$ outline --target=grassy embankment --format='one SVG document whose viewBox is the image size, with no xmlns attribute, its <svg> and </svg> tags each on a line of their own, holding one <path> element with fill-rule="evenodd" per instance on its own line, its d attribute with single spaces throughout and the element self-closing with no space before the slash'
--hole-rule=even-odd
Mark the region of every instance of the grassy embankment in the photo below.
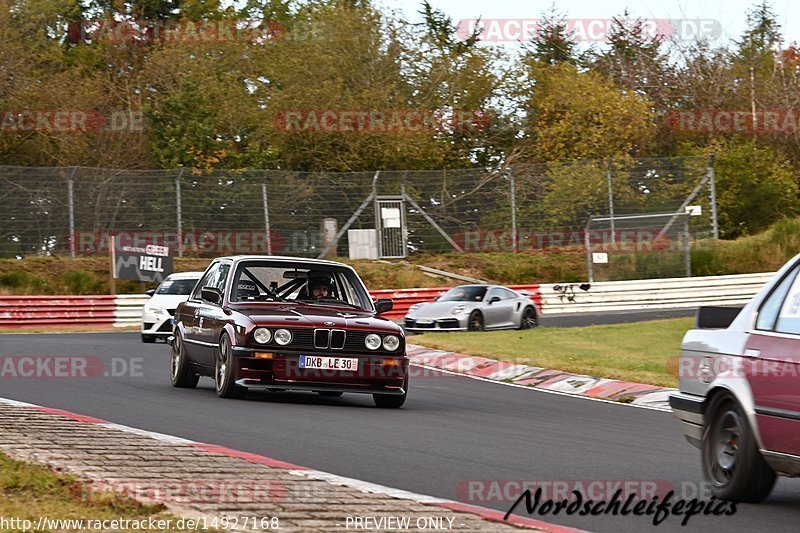
<svg viewBox="0 0 800 533">
<path fill-rule="evenodd" d="M 587 278 L 585 256 L 583 249 L 528 253 L 420 254 L 403 261 L 344 261 L 354 265 L 370 289 L 446 286 L 458 284 L 456 280 L 429 275 L 419 270 L 415 265 L 423 265 L 501 284 L 551 283 L 583 281 Z M 108 294 L 108 262 L 106 257 L 81 257 L 74 259 L 58 257 L 33 257 L 0 260 L 0 294 Z M 763 233 L 730 241 L 704 242 L 692 251 L 693 275 L 715 275 L 770 271 L 778 268 L 789 258 L 800 251 L 800 219 L 786 219 L 778 222 Z M 617 255 L 615 268 L 620 279 L 647 278 L 654 266 L 654 254 Z M 203 270 L 210 259 L 184 258 L 175 260 L 175 271 Z M 153 286 L 119 279 L 117 286 L 118 293 L 138 292 Z"/>
</svg>

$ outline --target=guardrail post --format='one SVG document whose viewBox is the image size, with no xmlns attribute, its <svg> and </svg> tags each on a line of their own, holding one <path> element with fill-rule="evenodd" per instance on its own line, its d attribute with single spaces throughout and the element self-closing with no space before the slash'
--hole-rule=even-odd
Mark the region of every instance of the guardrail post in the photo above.
<svg viewBox="0 0 800 533">
<path fill-rule="evenodd" d="M 76 258 L 76 254 L 74 210 L 73 180 L 78 168 L 79 167 L 75 166 L 69 176 L 67 182 L 68 206 L 69 243 L 70 255 L 72 258 Z"/>
<path fill-rule="evenodd" d="M 270 229 L 269 211 L 268 204 L 268 198 L 266 180 L 266 175 L 265 178 L 265 182 L 262 183 L 262 194 L 264 214 L 265 221 L 266 239 L 266 249 L 267 255 L 272 255 L 272 251 Z"/>
<path fill-rule="evenodd" d="M 587 257 L 587 261 L 588 279 L 589 283 L 593 283 L 593 266 L 591 246 L 591 242 L 589 229 L 591 225 L 593 218 L 593 214 L 589 218 L 585 227 L 584 234 L 585 245 Z"/>
<path fill-rule="evenodd" d="M 181 178 L 186 168 L 182 166 L 175 181 L 176 187 L 176 208 L 177 226 L 178 248 L 178 257 L 183 257 L 183 246 L 182 223 L 181 185 Z"/>
<path fill-rule="evenodd" d="M 710 183 L 710 196 L 712 220 L 712 228 L 713 238 L 718 241 L 719 238 L 719 233 L 717 209 L 717 203 L 715 181 L 714 165 L 715 159 L 715 154 L 712 153 L 709 157 L 708 175 Z"/>
<path fill-rule="evenodd" d="M 516 202 L 516 190 L 515 175 L 513 167 L 509 170 L 510 188 L 511 212 L 512 243 L 512 250 L 515 254 L 518 250 L 517 235 Z"/>
<path fill-rule="evenodd" d="M 684 253 L 685 255 L 685 259 L 686 277 L 691 277 L 692 273 L 691 264 L 691 244 L 689 226 L 689 216 L 686 216 L 684 220 L 684 229 L 685 249 Z"/>
<path fill-rule="evenodd" d="M 612 157 L 609 155 L 607 162 L 607 170 L 606 174 L 607 180 L 609 209 L 611 232 L 612 242 L 616 243 L 615 220 L 613 195 L 612 180 Z"/>
</svg>

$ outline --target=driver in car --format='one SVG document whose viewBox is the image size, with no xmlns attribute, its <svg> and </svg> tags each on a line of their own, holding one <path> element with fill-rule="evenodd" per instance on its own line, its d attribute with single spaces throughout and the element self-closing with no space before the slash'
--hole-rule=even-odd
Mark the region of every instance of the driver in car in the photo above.
<svg viewBox="0 0 800 533">
<path fill-rule="evenodd" d="M 308 290 L 310 298 L 316 300 L 330 298 L 332 293 L 332 286 L 330 278 L 319 276 L 309 278 L 308 284 L 309 290 Z"/>
</svg>

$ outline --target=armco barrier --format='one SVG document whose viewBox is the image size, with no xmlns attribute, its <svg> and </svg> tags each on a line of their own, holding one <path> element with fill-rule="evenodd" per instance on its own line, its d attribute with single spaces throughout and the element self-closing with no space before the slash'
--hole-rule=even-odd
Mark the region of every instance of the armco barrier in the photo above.
<svg viewBox="0 0 800 533">
<path fill-rule="evenodd" d="M 767 281 L 773 277 L 775 273 L 758 273 L 754 274 L 622 281 L 593 283 L 588 291 L 583 291 L 574 283 L 574 301 L 568 301 L 567 295 L 562 295 L 554 290 L 554 284 L 541 284 L 542 305 L 543 311 L 549 314 L 629 311 L 655 309 L 670 309 L 691 308 L 703 305 L 742 305 L 747 303 Z"/>
<path fill-rule="evenodd" d="M 510 287 L 530 293 L 544 314 L 609 312 L 696 307 L 702 305 L 741 305 L 749 301 L 774 273 L 609 282 L 594 283 L 588 291 L 581 291 L 575 283 L 573 302 L 553 290 L 554 284 L 538 285 L 515 285 Z M 148 298 L 144 295 L 101 296 L 0 296 L 0 327 L 92 325 L 139 326 L 143 307 Z M 394 310 L 384 315 L 388 318 L 398 320 L 404 317 L 411 305 L 432 301 L 448 287 L 371 291 L 372 298 L 391 298 L 394 302 Z"/>
<path fill-rule="evenodd" d="M 99 325 L 111 325 L 115 323 L 117 307 L 115 296 L 105 295 L 95 296 L 0 296 L 0 327 L 16 327 L 50 325 L 56 326 Z"/>
</svg>

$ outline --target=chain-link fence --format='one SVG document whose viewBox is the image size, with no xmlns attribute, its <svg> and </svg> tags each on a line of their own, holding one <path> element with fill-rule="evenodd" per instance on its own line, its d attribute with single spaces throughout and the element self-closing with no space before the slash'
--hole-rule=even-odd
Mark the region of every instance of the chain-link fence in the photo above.
<svg viewBox="0 0 800 533">
<path fill-rule="evenodd" d="M 189 169 L 163 170 L 120 170 L 78 167 L 54 168 L 0 167 L 0 197 L 4 209 L 0 229 L 0 257 L 40 254 L 75 255 L 105 253 L 108 234 L 123 234 L 146 241 L 173 244 L 183 256 L 214 256 L 241 253 L 265 253 L 302 256 L 349 255 L 348 229 L 398 229 L 378 202 L 389 199 L 403 210 L 400 221 L 405 253 L 457 251 L 470 252 L 526 252 L 571 247 L 582 249 L 587 220 L 593 215 L 615 216 L 652 212 L 683 212 L 691 205 L 699 214 L 690 218 L 691 236 L 696 239 L 714 235 L 713 166 L 709 157 L 611 160 L 515 166 L 499 170 L 473 169 L 462 170 L 317 173 L 265 170 L 203 172 Z"/>
</svg>

